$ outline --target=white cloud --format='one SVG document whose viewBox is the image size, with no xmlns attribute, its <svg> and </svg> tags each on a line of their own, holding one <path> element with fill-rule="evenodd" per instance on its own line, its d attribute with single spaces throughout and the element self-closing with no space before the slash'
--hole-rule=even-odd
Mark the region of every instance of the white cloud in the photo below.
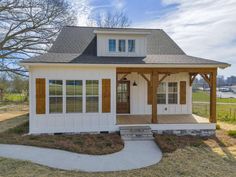
<svg viewBox="0 0 236 177">
<path fill-rule="evenodd" d="M 220 61 L 228 62 L 233 64 L 231 68 L 218 72 L 221 74 L 229 75 L 233 74 L 236 75 L 236 6 L 236 0 L 203 0 L 199 1 L 179 0 L 162 0 L 163 4 L 168 5 L 174 4 L 178 4 L 177 9 L 171 11 L 160 18 L 147 22 L 134 25 L 137 26 L 142 27 L 159 28 L 163 28 L 181 47 L 187 54 L 207 58 L 214 59 Z"/>
</svg>

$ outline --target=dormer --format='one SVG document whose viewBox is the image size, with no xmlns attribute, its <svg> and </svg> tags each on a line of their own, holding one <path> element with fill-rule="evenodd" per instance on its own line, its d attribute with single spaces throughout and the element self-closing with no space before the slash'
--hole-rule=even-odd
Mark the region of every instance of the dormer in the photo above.
<svg viewBox="0 0 236 177">
<path fill-rule="evenodd" d="M 136 31 L 125 29 L 114 29 L 110 30 L 102 29 L 96 30 L 94 30 L 95 35 L 96 33 L 97 39 L 97 56 L 104 56 L 131 57 L 145 57 L 147 52 L 147 35 L 151 34 L 150 31 L 140 30 L 134 30 Z"/>
</svg>

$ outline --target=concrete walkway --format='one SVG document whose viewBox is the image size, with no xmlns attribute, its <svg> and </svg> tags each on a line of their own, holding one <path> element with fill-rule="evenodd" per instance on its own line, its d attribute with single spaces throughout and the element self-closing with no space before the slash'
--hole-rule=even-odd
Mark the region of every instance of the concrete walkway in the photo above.
<svg viewBox="0 0 236 177">
<path fill-rule="evenodd" d="M 124 149 L 116 153 L 111 154 L 107 155 L 88 155 L 69 152 L 67 151 L 36 147 L 19 145 L 10 145 L 0 144 L 0 156 L 3 157 L 30 161 L 39 164 L 55 168 L 66 170 L 75 170 L 91 172 L 119 171 L 124 170 L 128 170 L 140 168 L 149 166 L 157 163 L 162 159 L 162 154 L 159 148 L 154 141 L 125 141 L 125 145 Z"/>
</svg>

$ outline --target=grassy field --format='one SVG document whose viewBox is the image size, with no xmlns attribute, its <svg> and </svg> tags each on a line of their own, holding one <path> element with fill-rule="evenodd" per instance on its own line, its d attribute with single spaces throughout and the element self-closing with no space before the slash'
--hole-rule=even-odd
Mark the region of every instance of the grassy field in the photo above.
<svg viewBox="0 0 236 177">
<path fill-rule="evenodd" d="M 236 103 L 236 98 L 217 98 L 217 103 L 220 103 L 218 104 L 217 105 L 217 120 L 230 123 L 236 124 L 236 105 L 233 103 Z M 209 104 L 207 103 L 194 103 L 195 102 L 209 102 L 209 98 L 210 99 L 208 92 L 198 91 L 197 92 L 193 92 L 193 109 L 193 113 L 204 117 L 209 117 Z M 231 104 L 232 103 L 234 104 Z"/>
<path fill-rule="evenodd" d="M 210 97 L 209 93 L 202 91 L 195 91 L 197 92 L 193 92 L 192 95 L 193 102 L 209 102 L 210 98 Z M 236 98 L 217 98 L 217 102 L 220 103 L 236 103 Z"/>
<path fill-rule="evenodd" d="M 127 176 L 132 177 L 152 176 L 159 177 L 198 177 L 209 176 L 220 177 L 224 176 L 231 177 L 235 177 L 236 173 L 236 139 L 227 135 L 226 131 L 220 130 L 217 133 L 216 137 L 205 139 L 193 137 L 160 136 L 155 138 L 162 145 L 160 145 L 164 153 L 160 163 L 145 168 L 134 170 L 119 172 L 97 173 L 88 173 L 76 171 L 67 171 L 50 168 L 32 163 L 27 161 L 14 160 L 0 157 L 0 176 L 11 177 L 32 177 L 36 176 L 65 177 L 106 177 L 104 176 L 113 177 Z M 6 127 L 10 128 L 15 125 L 20 125 L 18 117 L 17 119 L 12 119 L 11 125 Z M 21 121 L 27 121 L 27 118 Z M 2 126 L 0 121 L 0 127 Z M 11 132 L 13 130 L 7 130 Z"/>
</svg>

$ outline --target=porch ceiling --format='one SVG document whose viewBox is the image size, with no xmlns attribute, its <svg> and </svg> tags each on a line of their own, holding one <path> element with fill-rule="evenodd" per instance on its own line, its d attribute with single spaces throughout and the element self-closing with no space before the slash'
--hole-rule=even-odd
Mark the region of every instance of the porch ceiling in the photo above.
<svg viewBox="0 0 236 177">
<path fill-rule="evenodd" d="M 194 124 L 205 123 L 209 123 L 208 119 L 193 114 L 191 115 L 158 115 L 158 124 Z M 117 124 L 121 124 L 119 125 L 126 124 L 151 124 L 151 115 L 117 115 Z"/>
</svg>

